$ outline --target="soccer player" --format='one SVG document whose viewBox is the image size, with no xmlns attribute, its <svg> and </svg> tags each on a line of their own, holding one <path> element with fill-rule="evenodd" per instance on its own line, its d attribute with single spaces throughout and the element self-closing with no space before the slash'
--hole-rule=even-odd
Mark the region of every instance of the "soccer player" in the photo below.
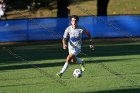
<svg viewBox="0 0 140 93">
<path fill-rule="evenodd" d="M 81 70 L 84 71 L 85 71 L 85 66 L 83 61 L 79 58 L 77 56 L 81 51 L 82 39 L 82 35 L 83 33 L 87 35 L 89 39 L 90 43 L 90 48 L 94 48 L 92 38 L 89 32 L 84 29 L 82 29 L 82 28 L 78 26 L 78 22 L 79 20 L 78 16 L 75 15 L 71 16 L 71 25 L 68 27 L 66 29 L 64 33 L 62 42 L 63 44 L 63 49 L 66 50 L 68 46 L 69 54 L 66 59 L 66 61 L 63 67 L 59 73 L 57 74 L 56 75 L 61 78 L 63 74 L 66 70 L 68 68 L 69 64 L 71 61 L 77 63 L 79 63 L 81 67 Z"/>
<path fill-rule="evenodd" d="M 7 15 L 5 13 L 6 9 L 6 5 L 4 1 L 5 0 L 0 0 L 0 19 L 1 21 L 2 17 L 5 17 L 7 20 Z"/>
<path fill-rule="evenodd" d="M 3 3 L 4 2 L 0 1 L 0 20 L 4 14 L 3 7 Z"/>
</svg>

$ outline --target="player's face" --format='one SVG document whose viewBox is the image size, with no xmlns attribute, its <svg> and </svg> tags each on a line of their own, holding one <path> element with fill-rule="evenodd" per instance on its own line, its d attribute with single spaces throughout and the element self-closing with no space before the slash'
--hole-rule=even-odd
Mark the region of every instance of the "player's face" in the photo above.
<svg viewBox="0 0 140 93">
<path fill-rule="evenodd" d="M 78 21 L 74 18 L 72 18 L 71 21 L 71 25 L 73 26 L 77 26 Z"/>
</svg>

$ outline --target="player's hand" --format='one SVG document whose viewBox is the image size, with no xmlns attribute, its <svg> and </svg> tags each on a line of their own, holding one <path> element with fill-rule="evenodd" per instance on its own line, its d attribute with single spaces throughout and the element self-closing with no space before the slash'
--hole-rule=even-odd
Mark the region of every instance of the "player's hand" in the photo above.
<svg viewBox="0 0 140 93">
<path fill-rule="evenodd" d="M 91 43 L 90 48 L 94 50 L 94 45 L 92 44 Z"/>
<path fill-rule="evenodd" d="M 65 43 L 63 46 L 64 51 L 65 50 L 67 49 L 67 45 Z"/>
</svg>

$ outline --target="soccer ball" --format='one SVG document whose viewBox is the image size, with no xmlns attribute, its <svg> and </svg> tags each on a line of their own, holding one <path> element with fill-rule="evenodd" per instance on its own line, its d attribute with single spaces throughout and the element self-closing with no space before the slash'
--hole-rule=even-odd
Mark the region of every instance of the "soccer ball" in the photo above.
<svg viewBox="0 0 140 93">
<path fill-rule="evenodd" d="M 73 76 L 76 78 L 78 78 L 82 77 L 82 71 L 79 69 L 75 69 L 73 72 Z"/>
</svg>

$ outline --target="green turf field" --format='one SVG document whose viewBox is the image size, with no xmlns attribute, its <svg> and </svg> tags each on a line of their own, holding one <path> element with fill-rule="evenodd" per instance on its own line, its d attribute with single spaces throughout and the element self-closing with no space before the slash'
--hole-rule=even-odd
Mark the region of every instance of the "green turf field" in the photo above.
<svg viewBox="0 0 140 93">
<path fill-rule="evenodd" d="M 136 40 L 124 41 L 118 40 L 112 41 L 100 40 L 100 42 L 95 42 L 95 50 L 93 51 L 89 49 L 87 43 L 83 47 L 83 52 L 79 56 L 86 61 L 86 70 L 83 74 L 83 77 L 77 79 L 72 76 L 73 70 L 81 67 L 77 64 L 71 63 L 70 67 L 61 79 L 57 78 L 55 74 L 61 69 L 65 61 L 65 57 L 67 56 L 67 51 L 64 51 L 60 42 L 53 44 L 36 44 L 21 46 L 14 46 L 0 47 L 0 93 L 140 93 L 140 40 Z"/>
</svg>

